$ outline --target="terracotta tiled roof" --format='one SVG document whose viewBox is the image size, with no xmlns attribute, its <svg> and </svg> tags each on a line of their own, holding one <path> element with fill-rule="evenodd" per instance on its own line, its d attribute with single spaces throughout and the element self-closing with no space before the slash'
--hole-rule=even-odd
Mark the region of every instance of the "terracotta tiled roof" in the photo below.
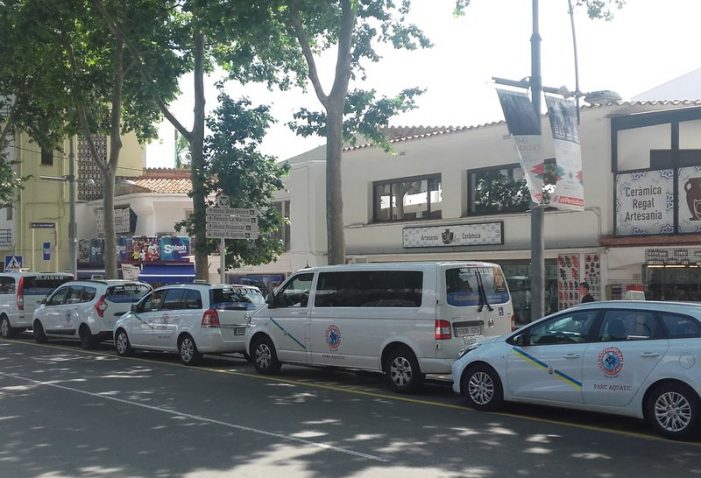
<svg viewBox="0 0 701 478">
<path fill-rule="evenodd" d="M 192 189 L 190 174 L 190 170 L 185 169 L 163 168 L 145 168 L 143 176 L 126 178 L 130 182 L 120 184 L 119 191 L 119 195 L 142 193 L 171 194 L 188 194 Z"/>
<path fill-rule="evenodd" d="M 491 126 L 505 124 L 504 120 L 497 121 L 470 126 L 444 126 L 440 127 L 408 126 L 390 127 L 383 129 L 383 133 L 387 136 L 390 143 L 392 144 L 436 136 L 449 134 Z M 616 103 L 584 105 L 580 108 L 585 109 L 603 108 L 611 106 L 643 106 L 647 105 L 652 106 L 701 106 L 701 100 L 665 100 L 663 101 L 620 101 Z M 368 148 L 375 146 L 372 142 L 363 142 L 362 138 L 353 146 L 345 146 L 342 151 L 350 151 Z"/>
</svg>

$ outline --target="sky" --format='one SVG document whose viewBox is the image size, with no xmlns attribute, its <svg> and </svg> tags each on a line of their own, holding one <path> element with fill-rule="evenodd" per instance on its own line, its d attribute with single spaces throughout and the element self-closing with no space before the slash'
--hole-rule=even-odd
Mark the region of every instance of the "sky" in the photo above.
<svg viewBox="0 0 701 478">
<path fill-rule="evenodd" d="M 531 0 L 472 0 L 463 17 L 452 16 L 454 0 L 413 0 L 410 20 L 422 29 L 434 45 L 430 50 L 398 51 L 386 46 L 381 51 L 382 59 L 377 63 L 367 63 L 367 80 L 353 86 L 376 90 L 390 97 L 405 88 L 420 87 L 428 90 L 417 100 L 418 108 L 393 118 L 390 126 L 469 126 L 503 120 L 492 76 L 519 80 L 530 75 L 530 39 L 532 31 Z M 701 0 L 629 0 L 610 22 L 589 19 L 582 8 L 574 11 L 579 63 L 580 91 L 614 90 L 625 100 L 701 67 L 698 28 L 701 12 Z M 261 85 L 230 85 L 227 90 L 233 97 L 248 96 L 254 104 L 269 104 L 277 121 L 263 141 L 262 152 L 284 160 L 325 143 L 320 137 L 303 138 L 296 136 L 286 125 L 301 106 L 322 110 L 310 84 L 308 91 L 271 92 Z M 572 36 L 567 0 L 540 0 L 540 21 L 542 77 L 544 86 L 575 88 Z M 165 121 L 160 128 L 160 138 L 147 147 L 147 167 L 174 167 L 173 127 Z M 185 93 L 171 108 L 178 119 L 190 130 L 192 122 L 192 98 Z M 320 65 L 321 78 L 327 93 L 332 81 L 333 56 L 329 55 Z M 217 93 L 211 80 L 206 93 L 208 111 L 214 107 Z M 180 89 L 186 93 L 192 90 L 191 77 L 184 77 Z"/>
</svg>

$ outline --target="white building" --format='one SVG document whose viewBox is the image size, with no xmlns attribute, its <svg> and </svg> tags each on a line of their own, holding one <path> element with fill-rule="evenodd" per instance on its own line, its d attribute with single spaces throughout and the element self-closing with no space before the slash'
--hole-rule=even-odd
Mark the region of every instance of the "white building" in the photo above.
<svg viewBox="0 0 701 478">
<path fill-rule="evenodd" d="M 687 298 L 701 301 L 701 239 L 701 195 L 701 102 L 627 102 L 582 108 L 581 128 L 585 207 L 581 212 L 551 210 L 545 213 L 546 312 L 579 302 L 576 283 L 587 279 L 596 298 L 617 298 L 628 286 L 643 287 L 650 298 Z M 359 262 L 476 259 L 499 262 L 507 274 L 521 317 L 529 317 L 530 214 L 524 210 L 510 213 L 473 196 L 478 179 L 495 170 L 512 179 L 522 177 L 513 143 L 503 121 L 474 127 L 391 129 L 394 154 L 385 153 L 369 144 L 345 148 L 342 160 L 344 223 L 347 260 Z M 288 273 L 304 267 L 326 263 L 325 148 L 320 147 L 288 160 L 292 169 L 278 200 L 290 203 L 290 248 L 276 263 L 243 269 L 236 274 Z M 542 117 L 546 158 L 554 158 L 548 118 Z M 431 240 L 444 234 L 466 234 L 464 245 Z"/>
</svg>

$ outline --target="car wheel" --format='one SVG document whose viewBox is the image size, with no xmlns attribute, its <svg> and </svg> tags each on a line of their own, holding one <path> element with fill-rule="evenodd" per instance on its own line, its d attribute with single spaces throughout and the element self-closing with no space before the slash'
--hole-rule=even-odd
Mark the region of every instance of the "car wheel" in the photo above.
<svg viewBox="0 0 701 478">
<path fill-rule="evenodd" d="M 494 411 L 499 409 L 503 404 L 503 390 L 500 378 L 495 370 L 491 367 L 485 364 L 477 364 L 472 366 L 463 374 L 462 391 L 469 405 L 473 408 L 484 411 Z"/>
<path fill-rule="evenodd" d="M 36 342 L 42 344 L 47 343 L 48 339 L 45 333 L 43 326 L 39 320 L 35 320 L 33 324 L 33 335 Z"/>
<path fill-rule="evenodd" d="M 253 362 L 257 371 L 262 374 L 272 374 L 277 372 L 281 369 L 281 364 L 278 359 L 275 348 L 270 338 L 266 336 L 262 336 L 256 339 L 252 349 L 253 355 Z"/>
<path fill-rule="evenodd" d="M 0 320 L 0 337 L 8 339 L 15 337 L 16 331 L 12 328 L 10 323 L 8 317 L 4 316 Z"/>
<path fill-rule="evenodd" d="M 195 365 L 201 360 L 202 354 L 198 350 L 194 340 L 190 335 L 186 334 L 180 338 L 178 345 L 178 350 L 181 362 L 186 365 Z"/>
<path fill-rule="evenodd" d="M 413 352 L 407 347 L 402 346 L 393 349 L 388 355 L 385 362 L 384 370 L 388 385 L 395 391 L 401 393 L 408 393 L 417 391 L 422 385 L 424 380 L 424 376 L 421 372 L 418 362 Z"/>
<path fill-rule="evenodd" d="M 119 329 L 114 340 L 115 346 L 116 351 L 119 356 L 128 356 L 132 355 L 133 351 L 129 339 L 125 330 Z"/>
<path fill-rule="evenodd" d="M 82 348 L 87 350 L 94 349 L 97 344 L 97 339 L 91 332 L 87 325 L 84 324 L 80 326 L 79 331 L 80 344 Z"/>
<path fill-rule="evenodd" d="M 650 393 L 646 403 L 645 416 L 657 432 L 671 439 L 686 439 L 695 434 L 699 426 L 700 401 L 698 395 L 686 385 L 675 383 L 666 383 L 657 387 Z"/>
</svg>

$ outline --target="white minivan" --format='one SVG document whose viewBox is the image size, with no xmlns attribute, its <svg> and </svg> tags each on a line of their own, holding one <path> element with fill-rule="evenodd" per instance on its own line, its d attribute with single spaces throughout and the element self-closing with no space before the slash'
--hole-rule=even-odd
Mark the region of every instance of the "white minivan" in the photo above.
<svg viewBox="0 0 701 478">
<path fill-rule="evenodd" d="M 61 285 L 74 279 L 73 275 L 69 273 L 31 272 L 11 272 L 9 273 L 0 273 L 0 335 L 4 338 L 12 338 L 16 333 L 32 328 L 34 310 L 39 307 L 43 299 Z"/>
<path fill-rule="evenodd" d="M 252 315 L 247 334 L 247 349 L 259 373 L 275 373 L 283 363 L 337 367 L 384 372 L 391 388 L 400 392 L 409 392 L 419 388 L 426 374 L 450 374 L 452 364 L 462 350 L 481 337 L 506 334 L 511 331 L 513 311 L 511 299 L 502 270 L 497 264 L 482 262 L 427 262 L 423 263 L 382 263 L 316 267 L 300 270 L 288 278 L 267 300 L 267 305 Z"/>
</svg>

